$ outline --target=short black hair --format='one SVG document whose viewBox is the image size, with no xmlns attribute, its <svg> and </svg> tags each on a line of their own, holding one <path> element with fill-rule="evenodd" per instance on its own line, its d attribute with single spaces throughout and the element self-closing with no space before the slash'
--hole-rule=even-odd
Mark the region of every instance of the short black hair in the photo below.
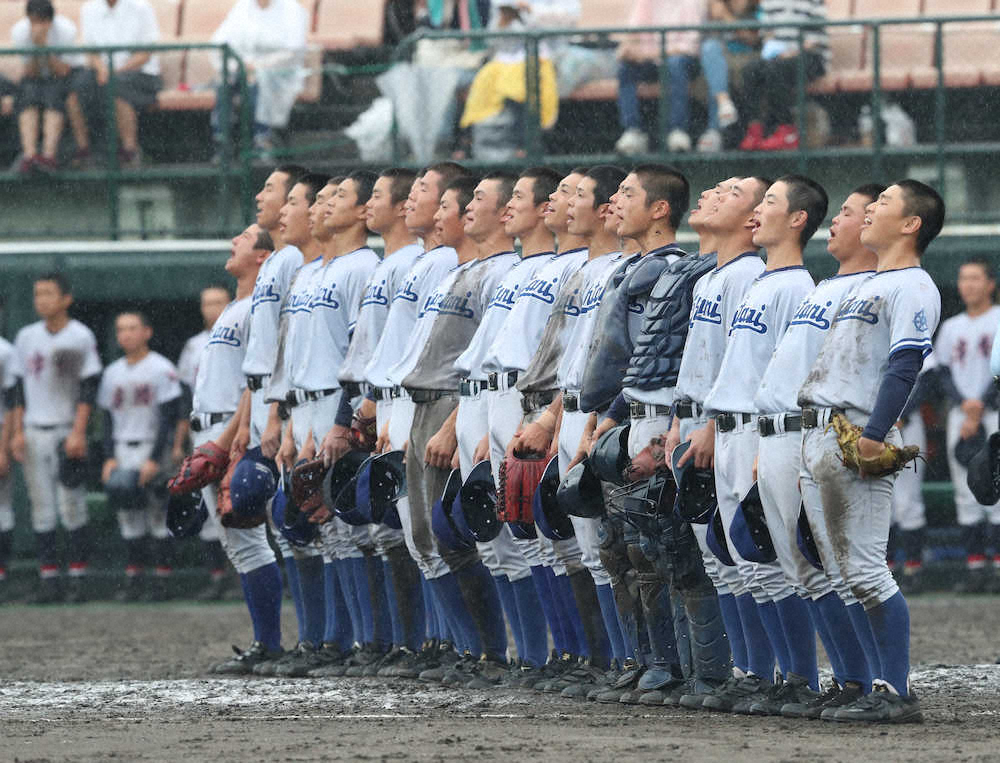
<svg viewBox="0 0 1000 763">
<path fill-rule="evenodd" d="M 480 179 L 480 183 L 484 180 L 495 180 L 499 182 L 499 192 L 497 209 L 504 207 L 510 200 L 512 196 L 514 186 L 519 176 L 514 173 L 504 170 L 496 170 L 488 173 Z"/>
<path fill-rule="evenodd" d="M 379 174 L 379 178 L 387 178 L 391 180 L 390 193 L 390 201 L 393 206 L 406 200 L 417 175 L 416 171 L 406 168 L 394 167 L 382 170 Z"/>
<path fill-rule="evenodd" d="M 595 181 L 594 196 L 594 209 L 610 201 L 611 196 L 615 194 L 627 174 L 624 168 L 614 165 L 598 165 L 588 170 L 585 176 Z"/>
<path fill-rule="evenodd" d="M 420 176 L 426 175 L 427 173 L 432 171 L 441 176 L 440 187 L 441 195 L 453 179 L 469 175 L 468 171 L 461 165 L 452 161 L 444 161 L 429 165 L 421 171 Z"/>
<path fill-rule="evenodd" d="M 232 293 L 229 287 L 225 284 L 216 282 L 203 287 L 199 293 L 199 297 L 207 291 L 216 290 L 224 292 L 230 300 L 232 297 Z"/>
<path fill-rule="evenodd" d="M 533 166 L 525 169 L 520 173 L 519 178 L 528 178 L 533 180 L 532 196 L 535 206 L 544 203 L 556 189 L 562 177 L 556 170 L 543 166 Z"/>
<path fill-rule="evenodd" d="M 41 21 L 52 21 L 54 18 L 54 8 L 51 0 L 28 0 L 26 10 L 26 15 L 31 18 Z"/>
<path fill-rule="evenodd" d="M 274 167 L 273 172 L 285 173 L 288 177 L 285 194 L 287 194 L 299 179 L 308 173 L 307 169 L 300 165 L 292 163 L 286 163 Z"/>
<path fill-rule="evenodd" d="M 264 229 L 260 229 L 254 244 L 254 250 L 262 250 L 272 252 L 276 249 L 270 232 Z"/>
<path fill-rule="evenodd" d="M 960 266 L 971 265 L 975 265 L 981 267 L 989 280 L 996 280 L 996 271 L 994 266 L 989 259 L 981 255 L 972 255 L 964 260 Z"/>
<path fill-rule="evenodd" d="M 328 175 L 321 173 L 313 173 L 309 172 L 297 177 L 294 183 L 289 186 L 289 193 L 294 185 L 301 184 L 305 186 L 306 190 L 306 197 L 307 201 L 310 206 L 315 202 L 317 193 L 321 190 L 328 184 L 330 179 Z"/>
<path fill-rule="evenodd" d="M 588 166 L 577 166 L 570 170 L 566 175 L 575 174 L 586 175 L 590 169 Z"/>
<path fill-rule="evenodd" d="M 779 178 L 774 182 L 784 182 L 787 187 L 787 199 L 789 212 L 805 211 L 807 215 L 806 223 L 800 234 L 800 244 L 803 248 L 826 217 L 828 206 L 828 197 L 826 191 L 820 184 L 808 177 L 796 174 L 788 174 Z"/>
<path fill-rule="evenodd" d="M 667 165 L 647 163 L 635 166 L 632 171 L 636 174 L 642 187 L 646 193 L 646 207 L 657 201 L 664 200 L 668 202 L 670 209 L 669 224 L 672 230 L 677 230 L 690 205 L 690 186 L 686 177 L 677 169 Z"/>
<path fill-rule="evenodd" d="M 756 207 L 761 201 L 766 193 L 767 189 L 775 182 L 772 178 L 765 176 L 753 175 L 748 177 L 758 182 L 758 190 L 754 195 L 753 206 Z"/>
<path fill-rule="evenodd" d="M 33 283 L 46 282 L 51 282 L 55 283 L 63 295 L 73 295 L 71 283 L 66 275 L 60 271 L 49 271 L 35 278 Z"/>
<path fill-rule="evenodd" d="M 152 325 L 146 313 L 137 309 L 127 309 L 117 314 L 115 321 L 123 316 L 132 315 L 138 318 L 143 327 L 152 328 Z"/>
<path fill-rule="evenodd" d="M 864 184 L 861 185 L 851 191 L 850 195 L 858 194 L 867 197 L 872 201 L 876 200 L 879 196 L 886 188 L 886 186 L 880 183 L 873 182 Z"/>
<path fill-rule="evenodd" d="M 459 207 L 459 216 L 463 215 L 468 204 L 472 201 L 476 187 L 480 179 L 472 176 L 464 175 L 453 179 L 446 185 L 442 191 L 442 195 L 449 190 L 455 190 L 457 193 L 457 199 Z"/>
<path fill-rule="evenodd" d="M 347 179 L 353 181 L 356 187 L 357 195 L 357 205 L 362 205 L 367 203 L 371 196 L 374 185 L 378 178 L 377 174 L 368 170 L 355 170 L 348 175 Z"/>
<path fill-rule="evenodd" d="M 944 202 L 940 195 L 931 187 L 919 181 L 911 179 L 904 179 L 893 183 L 903 189 L 904 214 L 918 216 L 921 220 L 921 226 L 917 236 L 916 246 L 918 253 L 923 254 L 929 244 L 940 232 L 943 226 L 946 211 Z"/>
</svg>

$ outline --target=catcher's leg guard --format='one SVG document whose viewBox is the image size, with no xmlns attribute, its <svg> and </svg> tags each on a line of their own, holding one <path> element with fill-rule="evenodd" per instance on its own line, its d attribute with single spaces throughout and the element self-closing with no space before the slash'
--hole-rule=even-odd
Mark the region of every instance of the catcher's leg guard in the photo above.
<svg viewBox="0 0 1000 763">
<path fill-rule="evenodd" d="M 461 569 L 453 574 L 458 583 L 465 604 L 481 640 L 483 652 L 493 657 L 506 658 L 507 643 L 506 628 L 498 593 L 487 568 L 480 561 Z"/>
<path fill-rule="evenodd" d="M 723 620 L 718 598 L 714 591 L 702 592 L 690 591 L 683 596 L 683 603 L 686 611 L 691 634 L 691 660 L 694 678 L 714 682 L 723 682 L 732 675 L 732 661 L 730 645 Z"/>
<path fill-rule="evenodd" d="M 642 610 L 645 618 L 652 661 L 651 671 L 655 674 L 640 688 L 652 690 L 659 688 L 675 678 L 681 676 L 681 660 L 674 628 L 673 606 L 671 602 L 668 587 L 660 575 L 642 552 L 638 544 L 629 544 L 628 549 L 629 557 L 636 569 Z"/>
<path fill-rule="evenodd" d="M 602 522 L 600 534 L 601 540 L 601 562 L 611 579 L 611 586 L 623 637 L 626 657 L 636 655 L 638 651 L 638 623 L 641 619 L 641 605 L 635 573 L 631 566 L 620 523 L 606 517 Z"/>
<path fill-rule="evenodd" d="M 608 667 L 610 660 L 610 642 L 606 631 L 593 577 L 587 569 L 582 569 L 567 576 L 582 624 L 589 655 L 594 666 L 604 669 Z"/>
<path fill-rule="evenodd" d="M 409 554 L 407 548 L 401 544 L 386 550 L 387 570 L 396 603 L 394 616 L 398 620 L 402 643 L 417 652 L 423 639 L 425 627 L 425 606 L 423 600 L 423 588 L 418 567 Z"/>
</svg>

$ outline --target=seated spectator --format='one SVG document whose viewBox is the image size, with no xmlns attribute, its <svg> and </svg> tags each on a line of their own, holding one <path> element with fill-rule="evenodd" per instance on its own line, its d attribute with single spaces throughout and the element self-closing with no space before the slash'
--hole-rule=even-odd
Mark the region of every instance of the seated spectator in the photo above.
<svg viewBox="0 0 1000 763">
<path fill-rule="evenodd" d="M 229 44 L 245 63 L 250 81 L 250 91 L 254 145 L 258 150 L 267 151 L 274 147 L 277 134 L 287 127 L 292 108 L 304 85 L 306 72 L 303 67 L 309 19 L 307 11 L 295 0 L 239 0 L 213 35 L 212 42 Z M 212 115 L 213 132 L 217 145 L 221 144 L 222 137 L 217 110 Z"/>
<path fill-rule="evenodd" d="M 792 105 L 796 100 L 799 57 L 803 56 L 807 83 L 819 78 L 825 73 L 829 55 L 827 33 L 822 27 L 806 29 L 803 40 L 803 50 L 799 50 L 799 25 L 806 22 L 825 21 L 827 17 L 824 0 L 760 0 L 759 19 L 762 23 L 779 23 L 789 25 L 764 30 L 760 59 L 746 66 L 743 72 L 744 115 L 749 119 L 746 133 L 740 145 L 741 150 L 793 150 L 798 148 L 800 137 L 793 118 Z"/>
<path fill-rule="evenodd" d="M 57 155 L 65 120 L 65 109 L 70 83 L 72 69 L 79 64 L 77 57 L 69 55 L 36 54 L 25 56 L 22 75 L 16 90 L 15 108 L 17 112 L 22 155 L 17 165 L 18 174 L 28 174 L 34 171 L 51 171 L 57 168 Z M 16 22 L 11 31 L 11 43 L 16 48 L 62 47 L 75 45 L 76 31 L 75 23 L 65 17 L 55 14 L 51 0 L 27 0 L 26 17 Z"/>
<path fill-rule="evenodd" d="M 689 131 L 689 88 L 692 70 L 699 59 L 709 88 L 709 115 L 708 128 L 698 141 L 699 151 L 718 151 L 722 146 L 721 129 L 736 122 L 736 110 L 728 91 L 728 68 L 722 45 L 714 38 L 702 39 L 698 31 L 674 31 L 666 35 L 666 61 L 669 77 L 669 121 L 666 147 L 671 152 L 689 151 L 692 147 Z M 616 151 L 625 154 L 646 153 L 649 147 L 648 137 L 641 127 L 637 86 L 642 81 L 657 81 L 659 77 L 660 37 L 656 32 L 630 35 L 619 45 L 618 100 L 620 123 L 624 131 L 616 144 Z M 677 0 L 668 3 L 655 0 L 635 0 L 628 25 L 636 27 L 666 27 L 704 24 L 708 19 L 708 0 Z"/>
<path fill-rule="evenodd" d="M 115 117 L 119 143 L 118 158 L 123 167 L 137 167 L 141 162 L 138 140 L 138 112 L 154 104 L 162 83 L 158 58 L 149 51 L 125 51 L 116 51 L 110 59 L 114 75 Z M 118 46 L 155 44 L 161 38 L 154 10 L 147 0 L 88 0 L 81 8 L 81 44 L 88 46 Z M 110 78 L 107 53 L 89 54 L 90 69 L 81 95 L 88 118 L 91 122 L 105 113 L 104 89 Z M 89 153 L 89 137 L 84 137 L 84 144 L 77 147 L 81 153 Z"/>
</svg>

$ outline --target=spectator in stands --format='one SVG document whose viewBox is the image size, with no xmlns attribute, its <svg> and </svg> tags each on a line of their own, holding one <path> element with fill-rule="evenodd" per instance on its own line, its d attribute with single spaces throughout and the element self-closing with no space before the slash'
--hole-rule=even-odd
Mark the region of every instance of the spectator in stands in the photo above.
<svg viewBox="0 0 1000 763">
<path fill-rule="evenodd" d="M 800 55 L 803 59 L 807 83 L 824 75 L 829 57 L 827 34 L 823 27 L 805 29 L 802 50 L 799 49 L 799 25 L 809 22 L 826 21 L 825 0 L 761 0 L 758 13 L 761 23 L 778 23 L 786 26 L 763 30 L 763 42 L 760 59 L 747 66 L 743 72 L 744 115 L 750 120 L 740 150 L 793 150 L 799 147 L 800 136 L 794 123 L 791 105 L 795 102 Z"/>
<path fill-rule="evenodd" d="M 251 84 L 250 89 L 254 144 L 258 150 L 267 151 L 273 148 L 280 133 L 287 127 L 292 108 L 304 85 L 306 72 L 303 67 L 309 19 L 307 11 L 295 0 L 238 0 L 212 37 L 212 42 L 229 44 L 245 63 Z M 212 117 L 214 136 L 218 146 L 223 138 L 218 114 L 214 111 Z"/>
<path fill-rule="evenodd" d="M 35 54 L 25 56 L 22 74 L 17 90 L 16 107 L 22 154 L 16 169 L 21 174 L 28 174 L 34 171 L 51 171 L 57 168 L 57 155 L 65 120 L 65 108 L 73 69 L 81 63 L 76 55 Z M 56 15 L 51 0 L 28 0 L 25 18 L 20 19 L 11 29 L 11 42 L 14 47 L 30 48 L 71 46 L 75 44 L 77 30 L 73 21 L 61 15 Z"/>
<path fill-rule="evenodd" d="M 118 133 L 119 161 L 123 167 L 137 167 L 141 162 L 138 138 L 138 112 L 154 104 L 162 83 L 158 58 L 149 51 L 134 51 L 122 50 L 111 55 L 111 68 L 114 74 L 115 118 Z M 147 0 L 88 0 L 81 8 L 81 44 L 88 46 L 118 46 L 154 44 L 159 41 L 160 35 L 155 12 Z M 107 53 L 89 54 L 90 75 L 86 83 L 86 92 L 80 93 L 88 119 L 93 124 L 97 115 L 103 117 L 106 105 L 104 91 L 112 73 L 109 69 Z M 89 138 L 84 136 L 84 145 L 77 145 L 80 152 L 89 154 Z"/>
<path fill-rule="evenodd" d="M 699 31 L 673 31 L 666 35 L 666 61 L 669 77 L 669 121 L 666 147 L 671 152 L 689 151 L 692 147 L 689 131 L 689 87 L 692 71 L 699 58 L 709 89 L 709 127 L 698 141 L 699 151 L 718 151 L 723 146 L 720 129 L 736 122 L 737 112 L 728 91 L 728 68 L 722 45 L 712 38 L 706 38 L 703 44 Z M 616 144 L 616 151 L 628 155 L 648 152 L 648 137 L 642 129 L 639 109 L 638 84 L 643 81 L 656 81 L 659 75 L 660 35 L 653 33 L 629 35 L 619 46 L 618 101 L 620 123 L 624 131 Z M 665 27 L 705 24 L 708 19 L 708 0 L 675 0 L 668 2 L 653 0 L 635 0 L 629 22 L 632 27 Z"/>
</svg>

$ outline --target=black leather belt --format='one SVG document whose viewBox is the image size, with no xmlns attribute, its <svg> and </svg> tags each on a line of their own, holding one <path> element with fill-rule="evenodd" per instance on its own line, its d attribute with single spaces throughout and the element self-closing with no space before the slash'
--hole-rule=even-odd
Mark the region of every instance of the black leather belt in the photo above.
<svg viewBox="0 0 1000 763">
<path fill-rule="evenodd" d="M 579 410 L 579 394 L 564 392 L 562 395 L 562 403 L 564 411 L 571 412 L 575 412 Z"/>
<path fill-rule="evenodd" d="M 478 395 L 488 388 L 488 383 L 482 380 L 464 379 L 459 383 L 459 395 L 465 397 L 472 397 Z"/>
<path fill-rule="evenodd" d="M 130 440 L 123 443 L 128 447 L 134 448 L 142 445 L 147 441 L 139 440 Z"/>
<path fill-rule="evenodd" d="M 388 401 L 395 397 L 398 397 L 398 387 L 377 387 L 373 389 L 373 393 L 377 401 Z"/>
<path fill-rule="evenodd" d="M 742 413 L 720 413 L 715 416 L 716 427 L 719 432 L 727 432 L 735 430 L 738 423 L 747 424 L 752 420 L 752 414 L 744 412 Z"/>
<path fill-rule="evenodd" d="M 327 388 L 327 389 L 311 391 L 303 391 L 303 397 L 309 401 L 315 401 L 323 399 L 337 392 L 339 388 Z"/>
<path fill-rule="evenodd" d="M 796 432 L 801 431 L 803 424 L 803 416 L 799 414 L 779 414 L 775 416 L 762 416 L 758 417 L 758 431 L 761 437 L 773 436 L 779 432 L 776 423 L 783 420 L 783 425 L 780 430 L 784 432 Z"/>
<path fill-rule="evenodd" d="M 352 399 L 361 395 L 362 393 L 362 389 L 360 384 L 355 382 L 344 382 L 341 387 L 348 399 Z"/>
<path fill-rule="evenodd" d="M 195 414 L 191 416 L 190 421 L 191 430 L 197 433 L 202 431 L 224 421 L 233 414 L 221 413 L 211 413 L 207 414 Z"/>
<path fill-rule="evenodd" d="M 629 409 L 631 418 L 638 419 L 649 417 L 669 416 L 672 411 L 671 406 L 656 405 L 643 403 L 636 401 L 629 402 Z"/>
<path fill-rule="evenodd" d="M 801 413 L 801 427 L 804 429 L 810 429 L 817 428 L 820 424 L 821 416 L 821 412 L 828 409 L 804 408 Z M 830 413 L 831 417 L 837 414 L 845 414 L 844 409 L 838 408 L 831 408 Z"/>
<path fill-rule="evenodd" d="M 531 413 L 550 404 L 556 395 L 556 390 L 544 390 L 546 391 L 531 392 L 524 394 L 521 401 L 522 411 L 526 414 Z"/>
<path fill-rule="evenodd" d="M 267 378 L 267 375 L 246 375 L 247 388 L 252 392 L 260 391 L 263 388 L 264 382 Z"/>
<path fill-rule="evenodd" d="M 410 399 L 417 404 L 424 404 L 434 402 L 446 396 L 454 394 L 452 391 L 444 390 L 431 390 L 415 389 L 409 391 Z"/>
<path fill-rule="evenodd" d="M 502 374 L 495 372 L 488 373 L 488 388 L 492 391 L 498 391 L 500 388 L 499 383 L 501 378 L 506 378 L 506 386 L 508 389 L 512 387 L 516 384 L 519 375 L 518 371 L 509 371 Z"/>
<path fill-rule="evenodd" d="M 702 405 L 690 400 L 679 401 L 674 404 L 674 413 L 677 418 L 682 419 L 697 418 L 701 416 L 703 412 Z"/>
<path fill-rule="evenodd" d="M 42 431 L 51 431 L 56 429 L 64 425 L 52 424 L 48 425 L 38 424 L 27 424 L 24 426 Z M 71 426 L 70 424 L 65 426 Z"/>
</svg>

